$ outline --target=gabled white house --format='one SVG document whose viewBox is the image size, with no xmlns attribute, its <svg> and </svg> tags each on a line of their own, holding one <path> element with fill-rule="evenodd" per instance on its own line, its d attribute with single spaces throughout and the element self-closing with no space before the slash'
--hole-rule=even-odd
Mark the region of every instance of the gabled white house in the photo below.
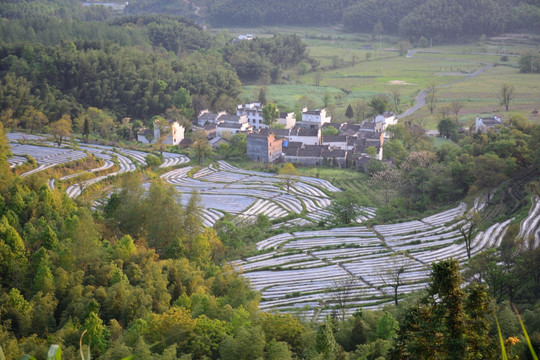
<svg viewBox="0 0 540 360">
<path fill-rule="evenodd" d="M 384 114 L 380 114 L 375 117 L 374 121 L 377 123 L 382 123 L 382 131 L 385 131 L 387 127 L 392 125 L 396 125 L 398 121 L 398 119 L 394 114 L 393 112 L 385 112 Z"/>
<path fill-rule="evenodd" d="M 291 130 L 288 140 L 291 142 L 300 142 L 305 145 L 321 145 L 321 128 L 315 129 L 309 129 L 296 127 Z"/>
<path fill-rule="evenodd" d="M 478 131 L 485 132 L 493 128 L 498 125 L 503 125 L 502 119 L 495 115 L 493 116 L 488 118 L 484 118 L 476 117 L 475 127 L 475 131 L 478 132 Z"/>
<path fill-rule="evenodd" d="M 247 132 L 251 129 L 250 125 L 246 122 L 244 123 L 222 122 L 217 124 L 216 131 L 216 136 L 221 137 L 226 137 L 234 135 L 240 132 Z"/>
<path fill-rule="evenodd" d="M 326 115 L 326 109 L 319 109 L 311 111 L 307 110 L 305 107 L 302 112 L 302 121 L 297 121 L 297 125 L 298 125 L 304 128 L 309 128 L 313 129 L 320 128 L 326 123 L 331 123 L 331 117 Z"/>
<path fill-rule="evenodd" d="M 337 135 L 333 136 L 322 136 L 322 142 L 321 140 L 322 145 L 327 145 L 331 148 L 337 148 L 343 150 L 350 150 L 348 144 L 349 146 L 349 136 L 345 135 Z M 352 149 L 352 140 L 350 148 Z"/>
<path fill-rule="evenodd" d="M 169 122 L 167 133 L 163 141 L 163 144 L 170 145 L 177 145 L 184 139 L 185 133 L 185 129 L 183 125 L 176 121 L 172 122 Z M 140 142 L 148 144 L 148 143 L 155 144 L 161 136 L 161 132 L 158 126 L 154 123 L 154 130 L 147 130 L 145 127 L 138 131 L 137 136 L 137 140 Z"/>
<path fill-rule="evenodd" d="M 292 129 L 296 124 L 296 116 L 294 112 L 280 112 L 279 118 L 277 119 L 277 123 L 284 126 L 285 129 Z"/>
<path fill-rule="evenodd" d="M 250 126 L 255 130 L 262 129 L 266 129 L 270 127 L 264 123 L 264 119 L 262 113 L 263 107 L 260 103 L 254 102 L 256 103 L 249 103 L 237 105 L 236 116 L 247 116 Z M 290 129 L 294 127 L 296 123 L 296 116 L 294 112 L 280 112 L 279 116 L 276 120 L 277 123 L 283 125 L 286 129 Z"/>
<path fill-rule="evenodd" d="M 236 116 L 246 116 L 251 127 L 254 129 L 268 128 L 268 126 L 264 123 L 262 113 L 262 105 L 259 103 L 248 103 L 237 105 Z"/>
<path fill-rule="evenodd" d="M 224 111 L 213 113 L 207 109 L 202 111 L 201 112 L 198 117 L 197 122 L 199 126 L 204 126 L 208 124 L 214 124 L 218 122 L 219 117 L 226 114 L 226 112 Z"/>
<path fill-rule="evenodd" d="M 221 123 L 238 124 L 245 124 L 250 125 L 248 119 L 249 118 L 245 115 L 235 115 L 225 114 L 220 116 L 217 121 L 219 125 Z"/>
</svg>

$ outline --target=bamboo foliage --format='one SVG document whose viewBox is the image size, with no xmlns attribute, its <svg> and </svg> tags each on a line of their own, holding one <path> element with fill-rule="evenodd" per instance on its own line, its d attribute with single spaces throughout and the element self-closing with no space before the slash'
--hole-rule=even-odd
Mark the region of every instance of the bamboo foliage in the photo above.
<svg viewBox="0 0 540 360">
<path fill-rule="evenodd" d="M 526 330 L 520 315 L 519 314 L 515 306 L 512 303 L 512 306 L 517 316 L 524 334 L 526 340 L 528 345 L 529 349 L 534 360 L 538 360 L 538 358 L 535 352 L 528 334 Z"/>
<path fill-rule="evenodd" d="M 501 354 L 502 360 L 508 360 L 508 358 L 504 344 L 504 342 L 501 331 L 497 316 L 494 314 L 495 319 L 498 333 L 501 350 Z"/>
</svg>

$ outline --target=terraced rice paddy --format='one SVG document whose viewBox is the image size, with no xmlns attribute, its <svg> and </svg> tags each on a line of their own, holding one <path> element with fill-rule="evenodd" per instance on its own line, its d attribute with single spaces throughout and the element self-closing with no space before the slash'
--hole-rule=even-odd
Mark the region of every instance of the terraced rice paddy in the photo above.
<svg viewBox="0 0 540 360">
<path fill-rule="evenodd" d="M 66 180 L 77 177 L 85 173 L 97 173 L 111 168 L 116 164 L 118 168 L 113 172 L 76 183 L 66 189 L 68 196 L 75 199 L 87 187 L 105 179 L 126 172 L 134 171 L 138 165 L 146 166 L 145 157 L 149 154 L 145 152 L 100 145 L 79 144 L 76 150 L 69 147 L 56 147 L 42 136 L 30 135 L 18 133 L 10 133 L 6 135 L 10 141 L 11 151 L 14 156 L 8 159 L 9 164 L 13 167 L 23 164 L 27 159 L 23 156 L 28 155 L 35 159 L 38 167 L 22 174 L 21 178 L 49 168 L 84 158 L 89 154 L 103 160 L 104 164 L 97 168 L 62 177 L 58 180 Z M 168 153 L 164 153 L 164 162 L 160 167 L 164 168 L 189 162 L 189 158 L 183 155 Z M 30 145 L 19 142 L 22 141 L 42 141 L 41 145 Z M 55 182 L 53 178 L 48 182 L 51 188 Z"/>
<path fill-rule="evenodd" d="M 386 225 L 346 227 L 327 230 L 283 233 L 259 242 L 257 248 L 268 253 L 236 261 L 232 264 L 250 280 L 252 287 L 262 293 L 261 309 L 269 311 L 291 312 L 315 319 L 319 319 L 332 312 L 351 314 L 359 308 L 380 308 L 394 301 L 393 294 L 397 268 L 405 269 L 399 278 L 402 283 L 398 288 L 399 295 L 426 288 L 432 262 L 452 257 L 462 263 L 467 260 L 467 251 L 458 227 L 467 227 L 467 223 L 460 218 L 467 211 L 464 202 L 457 207 L 417 221 Z M 499 245 L 512 218 L 504 222 L 495 224 L 476 235 L 472 244 L 472 254 Z M 540 201 L 536 198 L 529 215 L 522 223 L 522 232 L 536 237 L 537 242 L 540 235 Z M 475 201 L 472 211 L 477 211 L 485 205 L 482 201 Z"/>
<path fill-rule="evenodd" d="M 325 209 L 332 202 L 326 192 L 337 192 L 341 190 L 324 180 L 307 177 L 301 177 L 291 185 L 288 193 L 284 184 L 284 179 L 274 174 L 245 170 L 237 168 L 224 161 L 219 161 L 217 165 L 212 165 L 199 170 L 190 176 L 192 167 L 177 169 L 162 175 L 162 180 L 171 184 L 181 193 L 188 194 L 195 190 L 200 193 L 205 209 L 203 213 L 205 226 L 211 226 L 226 212 L 237 216 L 237 222 L 253 222 L 259 214 L 265 214 L 270 220 L 282 218 L 292 213 L 305 215 L 305 218 L 298 218 L 290 221 L 285 224 L 278 224 L 277 227 L 305 225 L 315 223 L 329 215 Z M 374 209 L 366 209 L 364 220 L 374 215 Z"/>
<path fill-rule="evenodd" d="M 293 226 L 313 224 L 328 217 L 329 213 L 325 209 L 332 202 L 327 193 L 341 191 L 325 180 L 307 177 L 301 177 L 295 181 L 287 192 L 282 178 L 273 174 L 243 170 L 222 161 L 216 165 L 204 168 L 188 176 L 193 167 L 185 167 L 173 170 L 162 175 L 163 181 L 170 183 L 181 193 L 188 195 L 195 189 L 199 192 L 202 198 L 204 225 L 211 226 L 226 213 L 237 216 L 237 222 L 254 222 L 259 214 L 263 214 L 272 219 L 279 219 L 292 213 L 304 216 L 289 221 L 282 226 Z M 56 147 L 45 138 L 40 136 L 33 136 L 17 133 L 8 134 L 14 156 L 8 160 L 13 167 L 23 164 L 27 160 L 23 155 L 30 155 L 35 159 L 38 167 L 21 175 L 26 176 L 51 167 L 84 158 L 90 154 L 103 160 L 103 165 L 96 168 L 80 172 L 49 181 L 49 186 L 54 188 L 56 179 L 63 181 L 73 179 L 84 174 L 96 174 L 87 179 L 71 184 L 66 190 L 70 198 L 76 198 L 88 187 L 107 178 L 126 172 L 134 171 L 137 167 L 146 165 L 146 152 L 99 145 L 79 144 L 76 150 L 69 147 Z M 186 156 L 164 152 L 164 162 L 162 168 L 178 165 L 190 161 Z M 366 209 L 365 214 L 360 220 L 364 220 L 374 215 L 374 209 Z M 36 143 L 31 145 L 19 143 L 32 140 Z M 115 166 L 114 171 L 102 174 Z M 185 202 L 190 196 L 183 196 Z"/>
</svg>

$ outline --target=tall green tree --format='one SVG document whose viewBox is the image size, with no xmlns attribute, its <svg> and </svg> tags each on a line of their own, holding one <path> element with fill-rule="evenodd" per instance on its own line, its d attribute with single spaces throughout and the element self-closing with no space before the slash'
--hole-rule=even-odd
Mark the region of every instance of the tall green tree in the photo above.
<svg viewBox="0 0 540 360">
<path fill-rule="evenodd" d="M 0 257 L 2 260 L 0 263 L 0 280 L 4 287 L 11 287 L 15 285 L 21 285 L 20 281 L 23 276 L 27 266 L 26 249 L 23 241 L 19 234 L 14 227 L 9 224 L 8 220 L 4 215 L 0 219 Z"/>
<path fill-rule="evenodd" d="M 50 130 L 54 137 L 56 144 L 60 147 L 65 139 L 72 135 L 72 126 L 71 117 L 68 115 L 63 115 L 61 119 L 55 122 L 51 123 Z"/>
<path fill-rule="evenodd" d="M 287 193 L 289 192 L 290 188 L 290 186 L 299 180 L 299 176 L 298 172 L 294 166 L 294 165 L 290 163 L 286 163 L 279 171 L 279 175 L 283 180 L 287 188 Z"/>
<path fill-rule="evenodd" d="M 437 127 L 438 127 L 439 135 L 447 139 L 449 138 L 453 138 L 457 133 L 457 127 L 455 123 L 448 118 L 443 118 L 439 123 Z"/>
<path fill-rule="evenodd" d="M 375 116 L 379 114 L 382 114 L 388 110 L 389 106 L 389 99 L 387 96 L 383 94 L 384 95 L 378 95 L 371 98 L 368 103 L 368 106 L 372 108 L 372 110 L 371 115 Z"/>
<path fill-rule="evenodd" d="M 333 334 L 333 328 L 331 320 L 328 317 L 325 322 L 320 325 L 317 331 L 316 338 L 315 348 L 318 354 L 325 360 L 331 360 L 335 359 L 338 347 Z"/>
<path fill-rule="evenodd" d="M 511 84 L 504 83 L 501 87 L 499 95 L 500 104 L 504 106 L 506 111 L 509 111 L 509 108 L 510 104 L 514 97 L 514 86 Z"/>
<path fill-rule="evenodd" d="M 478 190 L 486 190 L 488 203 L 490 204 L 494 189 L 509 177 L 505 174 L 506 168 L 506 164 L 504 160 L 493 154 L 487 154 L 476 157 L 475 160 L 474 174 L 476 179 L 475 184 Z"/>
<path fill-rule="evenodd" d="M 48 123 L 48 118 L 40 111 L 36 109 L 32 106 L 29 106 L 26 110 L 20 119 L 26 129 L 29 129 L 32 133 L 36 131 L 42 131 L 44 126 Z"/>
<path fill-rule="evenodd" d="M 349 104 L 346 110 L 345 115 L 349 120 L 353 118 L 354 116 L 354 112 L 352 107 L 351 104 Z"/>
<path fill-rule="evenodd" d="M 7 185 L 11 183 L 12 177 L 12 173 L 9 164 L 7 160 L 10 155 L 10 148 L 8 140 L 5 135 L 4 128 L 2 123 L 0 123 L 0 191 L 2 191 Z"/>
<path fill-rule="evenodd" d="M 363 201 L 358 195 L 358 194 L 350 189 L 347 189 L 346 191 L 337 195 L 336 199 L 334 199 L 328 208 L 328 210 L 331 214 L 331 222 L 336 225 L 341 224 L 349 224 L 356 221 L 358 217 L 362 214 L 361 206 Z"/>
<path fill-rule="evenodd" d="M 194 137 L 194 141 L 190 149 L 190 154 L 196 158 L 199 165 L 202 160 L 206 159 L 212 152 L 212 149 L 208 142 L 208 139 L 204 131 L 199 130 L 195 133 Z"/>
<path fill-rule="evenodd" d="M 171 257 L 178 256 L 183 251 L 185 230 L 183 221 L 185 212 L 180 203 L 179 195 L 172 186 L 169 186 L 160 181 L 155 181 L 151 184 L 144 206 L 146 212 L 144 226 L 146 230 L 146 238 L 149 245 L 155 249 L 158 254 L 164 257 Z"/>
<path fill-rule="evenodd" d="M 489 323 L 487 319 L 489 299 L 484 288 L 476 285 L 464 290 L 461 287 L 463 281 L 459 271 L 459 266 L 456 260 L 447 260 L 433 264 L 427 294 L 415 305 L 408 309 L 398 331 L 394 344 L 389 353 L 389 359 L 423 359 L 427 360 L 447 359 L 494 358 L 493 349 L 489 340 Z M 473 355 L 469 349 L 474 349 Z"/>
<path fill-rule="evenodd" d="M 262 111 L 262 115 L 264 123 L 265 124 L 271 127 L 275 121 L 276 121 L 279 116 L 279 112 L 275 104 L 271 103 L 270 103 L 263 107 Z"/>
<path fill-rule="evenodd" d="M 195 113 L 193 109 L 193 105 L 192 98 L 189 91 L 187 89 L 180 87 L 175 93 L 172 100 L 172 103 L 176 108 L 181 109 L 182 114 L 189 120 L 193 120 Z"/>
<path fill-rule="evenodd" d="M 265 87 L 261 87 L 259 91 L 258 100 L 258 101 L 263 107 L 267 105 L 267 88 Z"/>
<path fill-rule="evenodd" d="M 426 91 L 425 99 L 426 103 L 427 106 L 430 111 L 432 115 L 437 105 L 438 99 L 438 90 L 437 86 L 433 83 L 431 83 L 425 91 Z"/>
</svg>

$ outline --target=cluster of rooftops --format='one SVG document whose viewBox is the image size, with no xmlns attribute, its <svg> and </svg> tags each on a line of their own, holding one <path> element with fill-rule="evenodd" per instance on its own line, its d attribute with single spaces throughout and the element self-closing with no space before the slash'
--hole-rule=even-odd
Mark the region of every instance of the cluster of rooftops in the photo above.
<svg viewBox="0 0 540 360">
<path fill-rule="evenodd" d="M 199 114 L 194 130 L 203 130 L 207 135 L 212 146 L 216 148 L 223 142 L 228 142 L 231 137 L 238 133 L 245 133 L 247 141 L 247 154 L 253 161 L 270 162 L 282 161 L 310 165 L 330 164 L 342 167 L 354 165 L 363 167 L 373 157 L 382 161 L 386 127 L 397 123 L 397 118 L 393 112 L 387 112 L 365 120 L 360 124 L 332 123 L 325 109 L 308 110 L 304 107 L 301 120 L 297 120 L 294 112 L 280 112 L 274 124 L 280 125 L 273 129 L 264 121 L 262 103 L 247 103 L 238 105 L 234 115 L 223 111 L 214 113 L 206 109 Z M 171 123 L 172 131 L 165 143 L 189 147 L 190 141 L 184 138 L 183 126 L 176 123 Z M 484 131 L 502 123 L 500 118 L 494 116 L 490 118 L 476 118 L 476 131 Z M 139 133 L 139 141 L 148 142 L 148 131 Z M 331 127 L 336 131 L 324 131 Z M 330 132 L 338 135 L 322 135 Z M 154 138 L 159 136 L 154 129 Z"/>
</svg>

